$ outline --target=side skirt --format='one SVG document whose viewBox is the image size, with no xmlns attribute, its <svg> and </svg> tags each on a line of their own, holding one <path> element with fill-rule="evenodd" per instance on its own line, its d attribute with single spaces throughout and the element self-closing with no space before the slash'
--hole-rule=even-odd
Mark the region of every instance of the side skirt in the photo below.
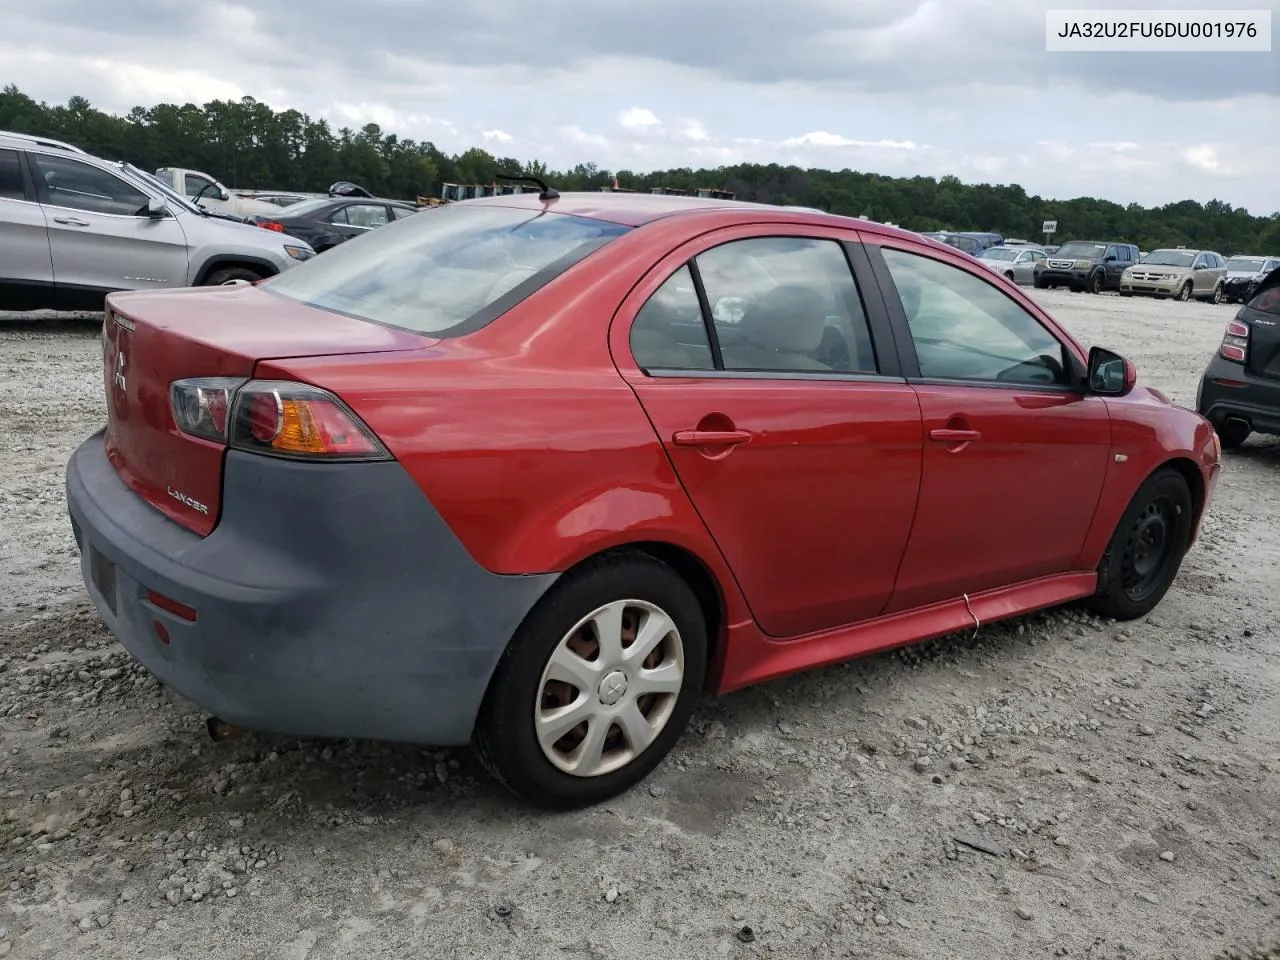
<svg viewBox="0 0 1280 960">
<path fill-rule="evenodd" d="M 881 617 L 849 626 L 787 640 L 765 638 L 752 622 L 735 625 L 727 637 L 725 665 L 716 692 L 725 693 L 768 680 L 955 633 L 975 630 L 975 626 L 1010 618 L 1090 596 L 1096 591 L 1097 572 L 1091 571 L 1054 575 L 963 597 Z"/>
</svg>

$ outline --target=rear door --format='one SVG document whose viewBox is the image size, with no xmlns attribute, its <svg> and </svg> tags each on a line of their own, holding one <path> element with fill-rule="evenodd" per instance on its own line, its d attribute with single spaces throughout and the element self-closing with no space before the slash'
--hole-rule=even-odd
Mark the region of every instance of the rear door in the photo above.
<svg viewBox="0 0 1280 960">
<path fill-rule="evenodd" d="M 887 613 L 899 611 L 1069 570 L 1082 546 L 1099 499 L 1110 456 L 1110 422 L 1105 402 L 1072 388 L 1077 369 L 1059 335 L 1014 296 L 961 263 L 923 245 L 896 239 L 866 248 L 899 331 L 902 367 L 920 400 L 925 438 L 922 478 L 916 520 Z"/>
<path fill-rule="evenodd" d="M 147 215 L 148 196 L 136 186 L 111 172 L 73 157 L 29 152 L 38 193 L 47 213 L 54 280 L 60 289 L 114 291 L 184 286 L 187 281 L 188 259 L 186 239 L 178 220 L 170 214 L 155 219 Z"/>
<path fill-rule="evenodd" d="M 613 357 L 648 414 L 683 485 L 728 562 L 761 629 L 774 637 L 792 637 L 875 617 L 889 599 L 914 515 L 922 449 L 918 400 L 901 376 L 883 310 L 867 312 L 850 261 L 873 284 L 854 234 L 787 226 L 746 225 L 712 232 L 664 258 L 631 293 L 616 315 L 610 332 Z"/>
<path fill-rule="evenodd" d="M 352 203 L 344 206 L 333 212 L 329 218 L 335 232 L 345 240 L 366 233 L 371 230 L 390 222 L 390 214 L 386 205 L 377 203 Z"/>
<path fill-rule="evenodd" d="M 52 291 L 53 273 L 47 225 L 44 211 L 36 201 L 33 187 L 26 173 L 22 154 L 15 150 L 1 149 L 0 154 L 0 298 L 0 302 L 10 305 L 33 301 L 45 302 Z"/>
</svg>

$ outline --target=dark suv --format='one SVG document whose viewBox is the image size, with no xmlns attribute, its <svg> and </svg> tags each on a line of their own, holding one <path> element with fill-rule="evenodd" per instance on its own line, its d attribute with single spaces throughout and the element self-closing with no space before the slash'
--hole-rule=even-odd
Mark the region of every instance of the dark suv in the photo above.
<svg viewBox="0 0 1280 960">
<path fill-rule="evenodd" d="M 1280 269 L 1274 269 L 1260 281 L 1251 298 L 1228 324 L 1221 344 L 1205 370 L 1197 392 L 1196 410 L 1212 422 L 1224 448 L 1239 447 L 1252 432 L 1280 435 Z"/>
<path fill-rule="evenodd" d="M 1136 245 L 1102 241 L 1068 241 L 1035 267 L 1033 277 L 1034 286 L 1041 289 L 1064 286 L 1078 292 L 1100 293 L 1104 290 L 1118 290 L 1124 270 L 1138 262 L 1139 252 Z"/>
</svg>

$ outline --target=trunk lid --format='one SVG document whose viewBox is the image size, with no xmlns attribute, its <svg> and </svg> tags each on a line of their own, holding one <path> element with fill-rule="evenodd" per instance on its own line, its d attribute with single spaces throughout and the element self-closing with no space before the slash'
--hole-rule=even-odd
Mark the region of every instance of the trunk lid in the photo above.
<svg viewBox="0 0 1280 960">
<path fill-rule="evenodd" d="M 171 382 L 196 377 L 251 377 L 258 361 L 301 357 L 413 350 L 429 346 L 436 341 L 421 335 L 319 310 L 247 285 L 110 295 L 103 328 L 104 382 L 107 411 L 106 448 L 110 461 L 127 484 L 158 511 L 201 536 L 215 528 L 219 513 L 225 445 L 186 435 L 176 427 L 170 403 Z"/>
<path fill-rule="evenodd" d="M 1247 369 L 1255 375 L 1280 380 L 1280 269 L 1275 269 L 1263 279 L 1248 302 L 1237 312 L 1237 321 L 1247 324 L 1250 330 L 1247 358 Z"/>
</svg>

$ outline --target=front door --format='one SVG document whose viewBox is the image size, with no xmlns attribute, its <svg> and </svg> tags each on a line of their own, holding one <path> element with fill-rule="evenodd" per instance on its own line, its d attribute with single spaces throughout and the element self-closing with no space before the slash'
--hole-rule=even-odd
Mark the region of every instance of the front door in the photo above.
<svg viewBox="0 0 1280 960">
<path fill-rule="evenodd" d="M 66 156 L 29 153 L 32 169 L 47 214 L 54 278 L 59 290 L 107 291 L 180 287 L 187 283 L 188 257 L 185 234 L 173 215 L 156 218 L 147 215 L 149 197 L 133 184 L 100 167 Z"/>
<path fill-rule="evenodd" d="M 918 246 L 898 242 L 869 250 L 872 257 L 883 256 L 886 302 L 909 334 L 904 366 L 920 400 L 925 440 L 922 481 L 915 523 L 888 611 L 898 611 L 1066 571 L 1080 551 L 1098 502 L 1110 455 L 1110 421 L 1104 400 L 1079 393 L 1067 349 L 1050 327 L 1006 293 L 974 272 Z"/>
<path fill-rule="evenodd" d="M 874 337 L 840 236 L 786 235 L 799 228 L 772 227 L 776 235 L 758 237 L 759 226 L 723 230 L 671 254 L 635 289 L 616 316 L 610 337 L 615 360 L 645 408 L 683 485 L 729 565 L 760 628 L 772 637 L 792 637 L 875 617 L 889 599 L 914 515 L 922 449 L 919 409 L 915 394 L 897 373 L 897 359 L 885 338 Z"/>
</svg>

